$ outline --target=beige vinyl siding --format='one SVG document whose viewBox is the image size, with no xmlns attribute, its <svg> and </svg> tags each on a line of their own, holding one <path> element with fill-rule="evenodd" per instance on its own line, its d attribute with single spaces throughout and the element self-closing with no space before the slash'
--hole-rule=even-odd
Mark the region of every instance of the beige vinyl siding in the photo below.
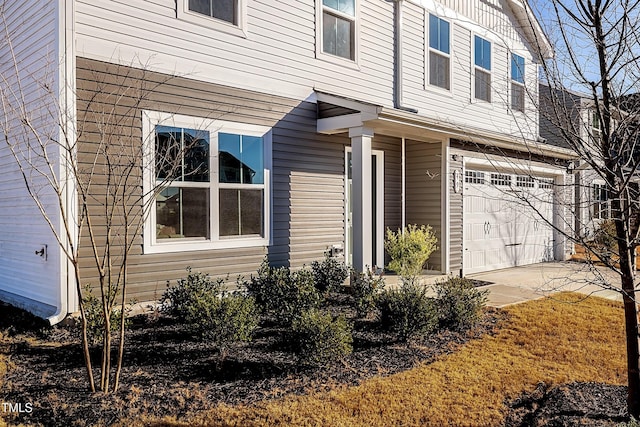
<svg viewBox="0 0 640 427">
<path fill-rule="evenodd" d="M 402 224 L 402 176 L 401 139 L 382 135 L 375 135 L 372 141 L 372 150 L 380 150 L 384 152 L 384 225 L 385 235 L 387 229 L 397 230 Z M 389 260 L 385 252 L 385 266 Z"/>
<path fill-rule="evenodd" d="M 142 254 L 142 235 L 137 236 L 131 255 L 129 272 L 130 296 L 141 301 L 157 299 L 165 289 L 167 281 L 173 282 L 186 275 L 186 266 L 221 278 L 229 274 L 232 282 L 239 275 L 246 277 L 255 272 L 266 254 L 274 264 L 298 267 L 321 258 L 327 247 L 344 242 L 344 146 L 348 141 L 347 137 L 319 135 L 315 133 L 316 104 L 308 103 L 225 87 L 180 77 L 173 78 L 163 75 L 85 59 L 78 59 L 78 94 L 79 122 L 83 131 L 80 147 L 82 166 L 91 159 L 99 139 L 95 132 L 98 120 L 92 115 L 83 113 L 90 101 L 93 111 L 109 105 L 105 102 L 96 104 L 95 100 L 106 101 L 106 97 L 97 93 L 100 87 L 116 95 L 124 89 L 143 85 L 152 89 L 141 105 L 135 105 L 133 98 L 124 98 L 114 111 L 129 125 L 122 127 L 122 133 L 134 143 L 142 143 L 142 109 L 171 112 L 192 116 L 268 126 L 272 127 L 273 150 L 272 199 L 272 244 L 268 247 L 192 251 L 158 254 Z M 97 283 L 85 234 L 82 256 L 82 273 L 84 282 Z M 93 194 L 99 194 L 105 190 L 99 186 L 93 190 Z M 104 229 L 98 239 L 104 241 Z M 95 211 L 99 207 L 94 203 L 91 208 Z M 140 191 L 140 187 L 132 187 L 132 191 Z M 163 83 L 157 86 L 153 82 Z"/>
<path fill-rule="evenodd" d="M 406 145 L 406 224 L 428 225 L 432 226 L 438 239 L 438 248 L 441 248 L 441 220 L 442 216 L 441 199 L 442 186 L 441 182 L 442 146 L 438 143 L 429 143 L 407 140 Z M 441 267 L 441 253 L 439 249 L 430 256 L 427 264 L 429 269 L 440 271 Z"/>
<path fill-rule="evenodd" d="M 59 147 L 49 141 L 59 139 L 59 123 L 51 118 L 57 115 L 59 79 L 58 68 L 58 3 L 31 0 L 23 1 L 3 2 L 1 29 L 0 58 L 0 90 L 2 123 L 0 127 L 0 135 L 15 146 L 19 156 L 38 163 L 37 167 L 47 170 L 47 165 L 25 149 L 26 145 L 37 146 L 38 138 L 47 145 L 47 153 L 54 171 L 58 172 L 56 165 L 59 158 Z M 0 145 L 0 298 L 7 300 L 47 316 L 53 315 L 60 298 L 60 273 L 61 256 L 59 246 L 50 228 L 28 193 L 15 159 L 4 141 Z M 25 172 L 32 187 L 38 189 L 38 199 L 46 209 L 47 215 L 54 227 L 58 227 L 61 218 L 57 210 L 57 198 L 40 174 L 24 164 Z M 13 112 L 22 110 L 27 114 L 35 134 L 24 126 L 19 115 Z M 47 260 L 34 254 L 39 250 L 47 244 Z"/>
<path fill-rule="evenodd" d="M 450 248 L 449 252 L 450 262 L 450 270 L 453 274 L 457 274 L 462 270 L 463 254 L 463 199 L 464 177 L 462 155 L 456 151 L 457 157 L 454 161 L 453 154 L 450 155 L 449 168 L 451 176 L 449 178 L 449 197 L 450 203 L 449 210 L 450 232 L 449 230 L 450 242 Z M 457 193 L 454 190 L 454 182 L 453 177 L 456 170 L 459 175 L 459 189 Z"/>
<path fill-rule="evenodd" d="M 156 0 L 152 2 L 92 1 L 80 0 L 76 8 L 76 33 L 79 56 L 144 67 L 167 73 L 177 73 L 194 79 L 281 96 L 305 99 L 316 90 L 393 108 L 393 2 L 358 0 L 357 63 L 331 60 L 331 55 L 316 55 L 316 48 L 321 42 L 316 33 L 321 2 L 316 0 L 246 1 L 247 17 L 245 37 L 227 33 L 214 26 L 202 25 L 177 18 L 176 6 L 183 0 Z M 513 136 L 536 139 L 538 132 L 537 115 L 535 111 L 537 84 L 537 66 L 507 2 L 498 0 L 448 0 L 438 2 L 435 10 L 425 9 L 431 2 L 406 1 L 403 10 L 402 58 L 403 104 L 418 110 L 418 114 L 473 133 L 477 130 L 506 133 Z M 452 88 L 451 92 L 435 89 L 428 84 L 426 52 L 428 48 L 428 13 L 437 13 L 450 19 L 452 35 Z M 475 33 L 489 38 L 494 48 L 492 74 L 494 88 L 493 101 L 490 105 L 474 102 L 472 88 L 472 38 Z M 512 51 L 524 57 L 527 63 L 526 78 L 532 97 L 525 114 L 511 112 L 509 107 L 510 57 Z"/>
<path fill-rule="evenodd" d="M 393 27 L 380 22 L 392 22 L 393 6 L 390 2 L 359 1 L 358 63 L 351 66 L 316 57 L 316 28 L 316 0 L 247 1 L 246 37 L 229 34 L 214 28 L 176 18 L 176 0 L 144 2 L 102 1 L 79 1 L 76 7 L 78 55 L 97 59 L 132 64 L 140 62 L 160 71 L 175 72 L 206 81 L 304 99 L 314 88 L 372 102 L 384 99 L 387 105 L 391 105 L 393 65 L 389 59 L 393 56 Z"/>
</svg>

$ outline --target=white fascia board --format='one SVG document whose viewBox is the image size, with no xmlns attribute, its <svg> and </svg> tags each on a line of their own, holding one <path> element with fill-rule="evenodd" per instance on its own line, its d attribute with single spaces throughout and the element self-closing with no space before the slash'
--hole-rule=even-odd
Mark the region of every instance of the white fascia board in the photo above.
<svg viewBox="0 0 640 427">
<path fill-rule="evenodd" d="M 530 7 L 521 0 L 509 0 L 509 3 L 524 35 L 534 49 L 538 44 L 544 58 L 549 58 L 553 57 L 553 49 L 547 37 L 540 26 Z M 467 29 L 476 34 L 480 35 L 488 40 L 498 44 L 504 45 L 505 41 L 504 37 L 494 32 L 489 28 L 481 26 L 480 24 L 435 0 L 409 0 L 413 3 L 422 7 L 427 11 L 435 12 L 439 16 L 449 20 L 455 21 L 455 24 Z M 516 46 L 507 46 L 508 48 L 516 50 L 520 48 Z"/>
<path fill-rule="evenodd" d="M 380 112 L 381 107 L 373 104 L 362 102 L 356 100 L 343 97 L 316 90 L 315 93 L 317 102 L 323 102 L 334 105 L 375 116 Z"/>
<path fill-rule="evenodd" d="M 342 133 L 352 128 L 363 127 L 364 121 L 373 120 L 378 117 L 365 113 L 355 113 L 344 115 L 319 119 L 317 121 L 317 133 L 330 134 Z"/>
<path fill-rule="evenodd" d="M 543 59 L 549 59 L 554 57 L 554 51 L 551 44 L 526 0 L 507 0 L 521 27 L 534 49 L 538 50 Z"/>
<path fill-rule="evenodd" d="M 547 165 L 538 165 L 517 159 L 493 160 L 485 158 L 465 157 L 464 159 L 465 167 L 469 166 L 498 171 L 506 171 L 514 173 L 529 173 L 546 175 L 559 176 L 566 175 L 566 171 L 562 168 L 558 167 L 554 167 Z"/>
<path fill-rule="evenodd" d="M 422 116 L 417 115 L 399 110 L 391 109 L 383 109 L 378 120 L 393 123 L 402 124 L 413 127 L 414 129 L 439 133 L 446 135 L 448 137 L 495 147 L 510 149 L 523 152 L 528 152 L 545 156 L 553 156 L 561 159 L 574 160 L 579 156 L 572 150 L 509 135 L 497 133 L 471 127 L 467 128 L 456 127 L 445 122 L 441 122 Z"/>
</svg>

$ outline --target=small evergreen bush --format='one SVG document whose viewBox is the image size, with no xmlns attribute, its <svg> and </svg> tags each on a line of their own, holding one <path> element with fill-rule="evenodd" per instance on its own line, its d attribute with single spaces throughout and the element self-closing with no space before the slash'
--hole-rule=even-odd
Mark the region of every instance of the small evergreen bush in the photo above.
<svg viewBox="0 0 640 427">
<path fill-rule="evenodd" d="M 631 419 L 627 422 L 622 422 L 618 424 L 617 423 L 617 427 L 640 427 L 640 421 L 639 421 L 632 417 L 629 418 Z"/>
<path fill-rule="evenodd" d="M 221 279 L 214 281 L 206 274 L 199 272 L 192 272 L 191 267 L 187 267 L 187 277 L 177 281 L 177 285 L 173 287 L 169 287 L 169 281 L 167 284 L 168 289 L 164 293 L 160 300 L 161 304 L 161 311 L 169 314 L 177 318 L 178 320 L 185 321 L 190 312 L 190 308 L 197 303 L 201 299 L 209 295 L 218 295 L 222 290 L 224 281 Z"/>
<path fill-rule="evenodd" d="M 421 272 L 425 263 L 429 257 L 437 248 L 437 239 L 430 225 L 409 225 L 403 230 L 399 229 L 395 233 L 391 229 L 387 229 L 386 238 L 384 246 L 391 259 L 388 268 L 393 271 L 404 277 L 418 276 Z"/>
<path fill-rule="evenodd" d="M 440 325 L 449 329 L 458 330 L 469 328 L 475 325 L 481 316 L 482 310 L 487 300 L 488 290 L 477 290 L 471 281 L 465 278 L 453 277 L 445 281 L 439 282 L 434 285 L 437 297 Z"/>
<path fill-rule="evenodd" d="M 366 317 L 371 310 L 375 307 L 375 297 L 377 293 L 383 290 L 384 286 L 384 278 L 375 276 L 369 269 L 367 272 L 356 272 L 354 269 L 351 273 L 350 289 L 353 297 L 354 307 L 359 318 Z"/>
<path fill-rule="evenodd" d="M 311 266 L 314 278 L 314 284 L 320 293 L 326 293 L 336 289 L 341 286 L 349 274 L 349 270 L 344 262 L 338 260 L 326 254 L 324 259 L 321 261 L 312 261 Z"/>
<path fill-rule="evenodd" d="M 277 322 L 284 325 L 290 325 L 293 320 L 305 311 L 318 306 L 321 301 L 321 297 L 314 285 L 313 273 L 305 269 L 293 272 L 288 267 L 270 267 L 266 258 L 260 266 L 257 277 L 252 277 L 245 285 L 250 295 L 254 297 L 257 304 L 263 314 L 270 316 Z"/>
<path fill-rule="evenodd" d="M 90 283 L 84 286 L 82 297 L 85 315 L 87 322 L 87 335 L 88 341 L 92 344 L 102 343 L 104 331 L 104 324 L 103 305 L 101 299 L 93 294 Z M 119 330 L 123 313 L 120 308 L 114 308 L 111 313 L 110 318 L 110 330 L 112 334 L 116 334 Z M 125 328 L 130 325 L 130 320 L 126 317 L 132 309 L 129 305 L 124 307 L 125 323 Z M 112 303 L 118 295 L 114 288 L 107 297 Z"/>
<path fill-rule="evenodd" d="M 380 323 L 385 328 L 394 331 L 401 342 L 430 333 L 438 326 L 438 312 L 433 299 L 427 296 L 427 289 L 413 281 L 404 281 L 399 289 L 386 290 L 376 297 L 376 304 L 380 312 Z"/>
<path fill-rule="evenodd" d="M 614 253 L 618 253 L 617 234 L 616 226 L 614 220 L 610 219 L 600 222 L 594 233 L 593 239 L 594 243 L 602 249 L 612 254 Z"/>
<path fill-rule="evenodd" d="M 333 319 L 331 315 L 315 309 L 304 312 L 292 324 L 292 339 L 301 364 L 316 367 L 326 366 L 352 353 L 352 329 L 343 316 Z"/>
<path fill-rule="evenodd" d="M 258 311 L 253 298 L 239 293 L 232 293 L 222 292 L 221 294 L 207 293 L 194 300 L 187 310 L 186 321 L 191 331 L 216 348 L 223 355 L 229 347 L 238 342 L 250 341 L 259 321 Z"/>
</svg>

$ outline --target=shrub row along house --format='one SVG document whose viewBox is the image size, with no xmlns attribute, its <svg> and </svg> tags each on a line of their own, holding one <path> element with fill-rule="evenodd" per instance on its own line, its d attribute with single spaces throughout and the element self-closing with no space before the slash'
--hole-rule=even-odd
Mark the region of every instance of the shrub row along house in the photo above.
<svg viewBox="0 0 640 427">
<path fill-rule="evenodd" d="M 4 140 L 0 147 L 0 295 L 55 322 L 77 309 L 72 267 L 63 250 L 77 243 L 82 282 L 96 282 L 93 248 L 111 244 L 123 234 L 65 233 L 64 222 L 93 211 L 94 224 L 112 219 L 97 200 L 106 194 L 116 165 L 95 159 L 118 144 L 140 150 L 133 158 L 127 192 L 138 195 L 140 227 L 128 227 L 133 242 L 128 259 L 128 294 L 139 301 L 157 300 L 169 281 L 183 276 L 186 266 L 215 275 L 250 275 L 266 255 L 272 264 L 298 267 L 320 258 L 327 249 L 341 252 L 356 269 L 384 265 L 384 230 L 410 224 L 430 224 L 438 236 L 438 248 L 426 267 L 437 272 L 459 275 L 567 257 L 568 244 L 540 215 L 562 231 L 566 214 L 557 202 L 572 179 L 566 168 L 575 154 L 539 138 L 538 65 L 553 53 L 547 40 L 525 0 L 264 0 L 90 0 L 27 1 L 3 3 L 0 61 Z M 29 160 L 26 149 L 47 143 L 46 171 L 29 169 L 23 179 L 15 159 Z M 25 189 L 25 179 L 48 213 L 49 224 Z M 88 194 L 69 178 L 73 173 L 93 182 Z M 56 195 L 47 185 L 47 170 L 61 183 Z M 133 208 L 124 202 L 116 217 Z M 57 242 L 51 229 L 58 231 L 62 245 Z"/>
</svg>

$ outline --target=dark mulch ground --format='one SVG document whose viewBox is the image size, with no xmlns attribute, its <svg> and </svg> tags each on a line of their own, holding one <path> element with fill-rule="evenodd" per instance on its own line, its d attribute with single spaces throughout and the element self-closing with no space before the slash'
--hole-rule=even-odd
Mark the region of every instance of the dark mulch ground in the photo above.
<svg viewBox="0 0 640 427">
<path fill-rule="evenodd" d="M 110 424 L 119 420 L 147 415 L 183 417 L 186 413 L 213 408 L 217 403 L 249 404 L 287 394 L 326 389 L 340 385 L 354 385 L 373 376 L 393 374 L 452 351 L 467 341 L 493 331 L 504 316 L 502 312 L 488 308 L 480 325 L 472 331 L 458 332 L 445 331 L 408 344 L 395 342 L 391 335 L 379 329 L 373 317 L 354 322 L 354 352 L 342 362 L 325 369 L 306 369 L 301 367 L 295 355 L 287 350 L 285 330 L 263 323 L 252 341 L 232 349 L 223 361 L 204 343 L 191 339 L 183 326 L 163 315 L 146 315 L 134 317 L 129 331 L 120 391 L 114 397 L 87 393 L 87 381 L 79 343 L 77 327 L 62 327 L 46 328 L 42 321 L 10 306 L 0 305 L 0 331 L 4 330 L 4 340 L 0 334 L 0 353 L 9 355 L 13 366 L 5 378 L 0 402 L 31 403 L 33 412 L 21 414 L 9 421 L 58 426 Z M 347 304 L 348 294 L 332 294 L 330 311 L 353 316 L 354 312 Z M 98 363 L 99 350 L 94 348 L 94 363 Z"/>
<path fill-rule="evenodd" d="M 509 403 L 510 410 L 504 427 L 568 427 L 579 426 L 602 427 L 614 427 L 627 421 L 626 398 L 626 387 L 595 383 L 578 382 L 558 386 L 550 387 L 543 383 L 539 384 L 535 391 L 528 393 Z"/>
<path fill-rule="evenodd" d="M 11 423 L 41 424 L 47 426 L 81 426 L 108 425 L 119 420 L 148 416 L 170 415 L 180 418 L 197 411 L 209 409 L 222 402 L 230 404 L 250 404 L 287 394 L 326 389 L 341 385 L 355 385 L 372 376 L 393 374 L 452 351 L 468 340 L 493 332 L 504 317 L 503 312 L 488 309 L 482 323 L 474 330 L 461 333 L 446 331 L 409 344 L 394 342 L 392 336 L 378 329 L 373 318 L 355 322 L 354 353 L 342 362 L 327 369 L 302 369 L 293 353 L 285 350 L 283 329 L 263 324 L 253 341 L 233 349 L 223 362 L 207 345 L 190 338 L 182 326 L 162 315 L 147 315 L 134 317 L 129 333 L 121 389 L 116 395 L 106 396 L 88 393 L 76 327 L 46 327 L 42 320 L 0 302 L 0 353 L 9 356 L 12 365 L 0 394 L 0 402 L 31 404 L 33 412 L 4 417 Z M 542 384 L 534 391 L 511 402 L 506 427 L 539 426 L 616 426 L 625 419 L 625 388 L 593 383 L 577 383 L 551 388 Z M 354 314 L 345 304 L 347 296 L 335 294 L 332 299 L 332 311 Z M 98 348 L 94 352 L 94 361 L 98 361 Z"/>
</svg>

